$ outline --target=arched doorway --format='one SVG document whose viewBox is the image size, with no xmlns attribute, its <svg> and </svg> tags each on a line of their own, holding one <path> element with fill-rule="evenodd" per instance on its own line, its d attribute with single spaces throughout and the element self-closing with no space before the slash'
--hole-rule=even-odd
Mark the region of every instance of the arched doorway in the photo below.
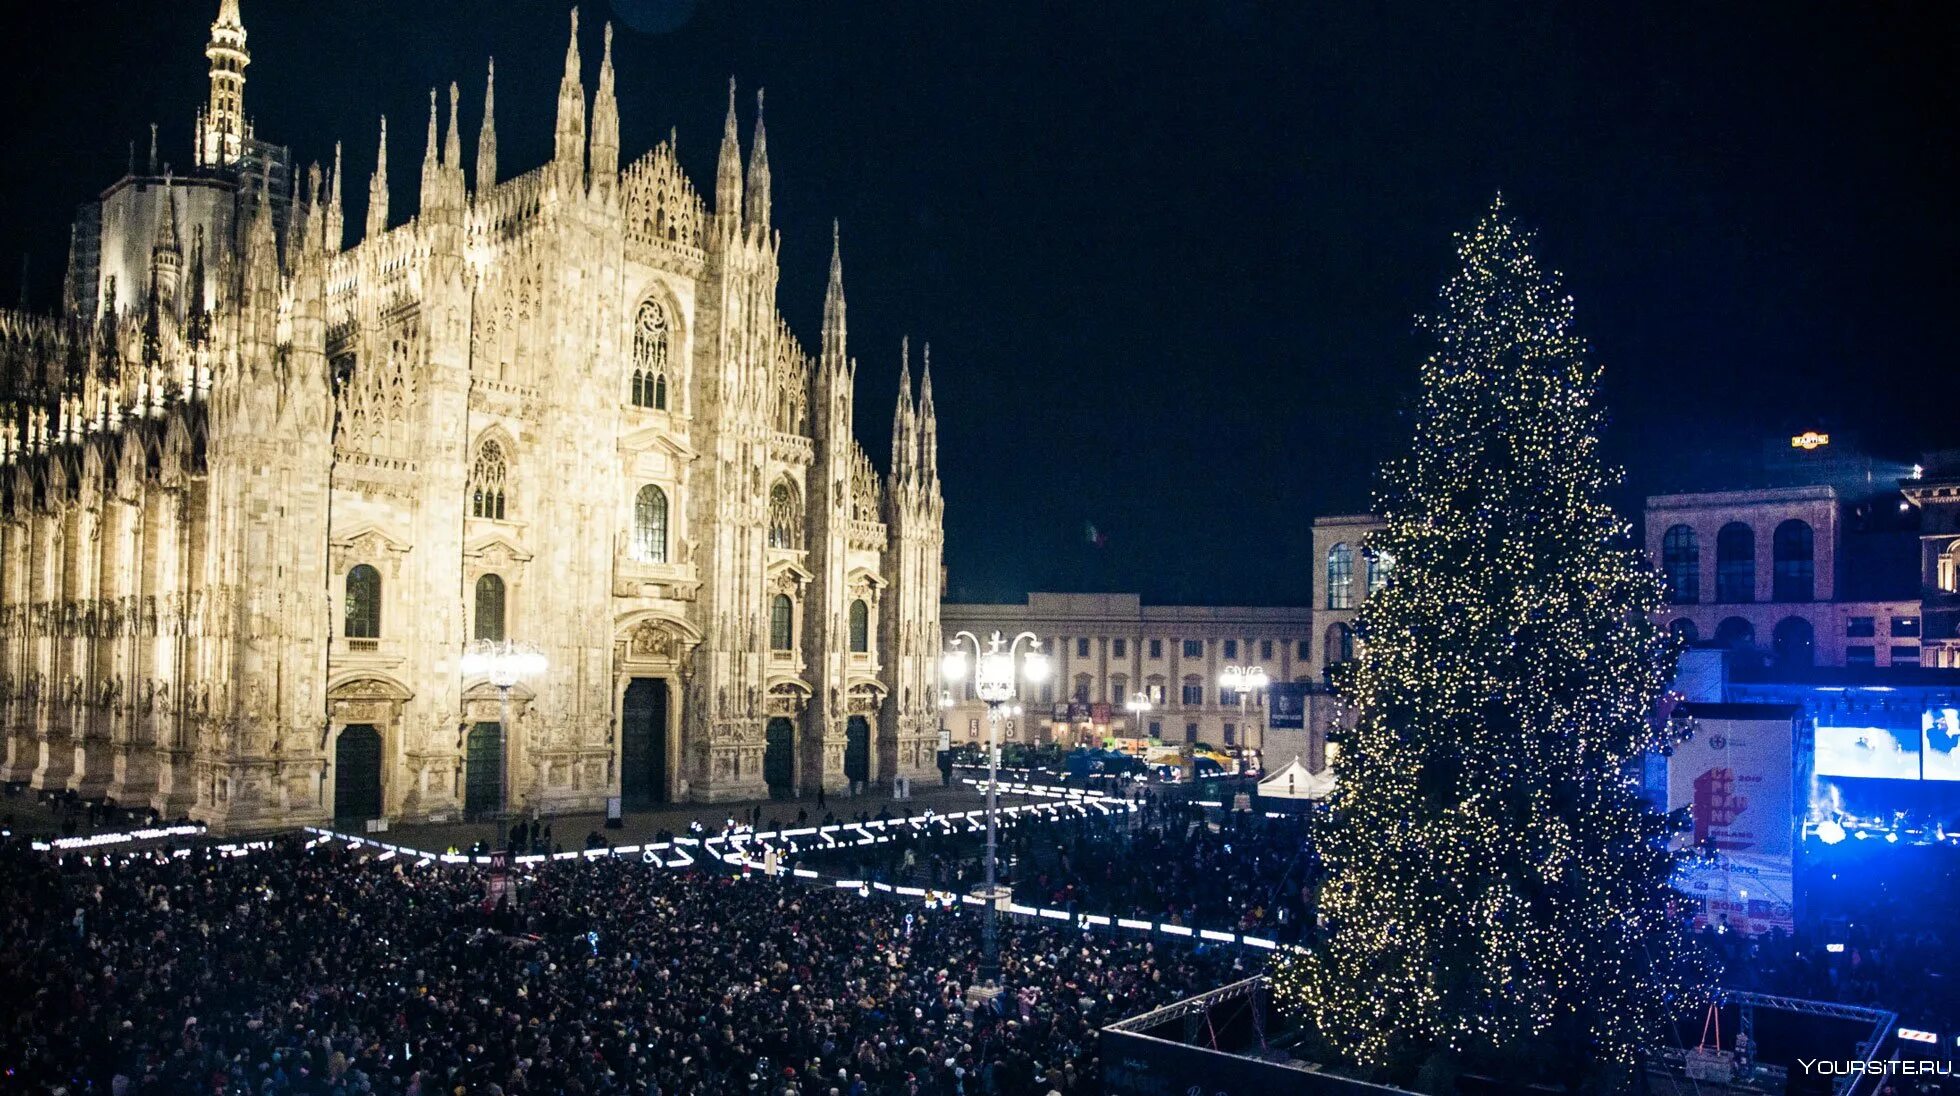
<svg viewBox="0 0 1960 1096">
<path fill-rule="evenodd" d="M 634 678 L 628 682 L 622 703 L 621 723 L 620 785 L 623 806 L 627 809 L 645 809 L 668 801 L 667 738 L 669 691 L 666 679 Z"/>
<path fill-rule="evenodd" d="M 866 717 L 854 715 L 848 718 L 844 762 L 844 769 L 847 780 L 868 783 L 870 779 L 870 727 Z"/>
<path fill-rule="evenodd" d="M 464 808 L 467 815 L 476 816 L 494 813 L 503 810 L 503 794 L 502 777 L 504 762 L 504 746 L 501 724 L 496 722 L 477 722 L 468 734 L 466 746 L 466 779 Z"/>
<path fill-rule="evenodd" d="M 1808 621 L 1802 617 L 1786 617 L 1776 625 L 1773 631 L 1773 647 L 1775 659 L 1779 667 L 1787 669 L 1809 668 L 1814 665 L 1814 630 Z"/>
<path fill-rule="evenodd" d="M 1747 650 L 1753 648 L 1755 641 L 1754 626 L 1747 620 L 1740 617 L 1730 617 L 1723 620 L 1718 626 L 1715 638 L 1716 645 L 1739 651 Z"/>
<path fill-rule="evenodd" d="M 794 797 L 794 725 L 789 719 L 772 718 L 767 725 L 763 765 L 764 775 L 772 799 L 786 799 Z"/>
<path fill-rule="evenodd" d="M 381 758 L 381 736 L 373 724 L 355 724 L 344 727 L 338 737 L 335 750 L 335 778 L 334 817 L 337 823 L 361 821 L 379 817 L 382 813 Z"/>
</svg>

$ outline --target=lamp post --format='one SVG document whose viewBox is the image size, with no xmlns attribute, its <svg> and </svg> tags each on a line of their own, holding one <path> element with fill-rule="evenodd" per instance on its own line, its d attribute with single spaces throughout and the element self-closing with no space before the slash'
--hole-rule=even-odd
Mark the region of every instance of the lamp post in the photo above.
<svg viewBox="0 0 1960 1096">
<path fill-rule="evenodd" d="M 1246 721 L 1249 692 L 1266 688 L 1270 679 L 1261 665 L 1227 665 L 1221 672 L 1220 685 L 1225 688 L 1233 689 L 1237 694 L 1241 715 L 1239 741 L 1233 745 L 1234 756 L 1242 772 L 1245 767 L 1243 744 L 1249 736 Z"/>
<path fill-rule="evenodd" d="M 508 640 L 478 639 L 467 645 L 461 660 L 461 672 L 466 677 L 484 677 L 500 693 L 499 745 L 500 749 L 497 847 L 504 847 L 507 832 L 510 705 L 510 690 L 520 679 L 542 674 L 548 665 L 545 657 L 534 645 Z"/>
<path fill-rule="evenodd" d="M 942 677 L 950 683 L 965 679 L 968 656 L 961 643 L 971 644 L 974 662 L 974 686 L 976 694 L 987 705 L 989 728 L 986 815 L 987 822 L 982 964 L 979 972 L 982 985 L 969 988 L 970 1003 L 993 999 L 1000 992 L 997 923 L 999 900 L 996 859 L 999 730 L 1004 708 L 1015 705 L 1019 678 L 1035 685 L 1047 679 L 1049 668 L 1047 656 L 1040 651 L 1040 641 L 1031 631 L 1017 634 L 1010 643 L 997 631 L 992 634 L 984 651 L 978 636 L 963 630 L 955 634 L 942 660 Z M 1025 640 L 1029 647 L 1024 653 L 1019 649 Z"/>
</svg>

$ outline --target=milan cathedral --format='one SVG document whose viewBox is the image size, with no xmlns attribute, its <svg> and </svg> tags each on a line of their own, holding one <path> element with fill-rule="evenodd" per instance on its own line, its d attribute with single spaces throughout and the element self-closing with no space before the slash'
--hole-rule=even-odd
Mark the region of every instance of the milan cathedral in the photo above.
<svg viewBox="0 0 1960 1096">
<path fill-rule="evenodd" d="M 0 313 L 0 778 L 184 814 L 230 830 L 363 818 L 436 819 L 467 814 L 783 796 L 928 773 L 935 763 L 943 507 L 928 352 L 915 401 L 907 352 L 888 469 L 880 475 L 852 435 L 855 363 L 847 354 L 845 298 L 835 236 L 817 354 L 807 353 L 778 313 L 779 250 L 760 100 L 744 165 L 732 87 L 710 208 L 677 164 L 672 137 L 623 169 L 610 31 L 589 101 L 573 12 L 549 163 L 499 180 L 492 77 L 467 178 L 452 83 L 444 129 L 432 91 L 414 218 L 390 223 L 387 122 L 383 118 L 361 241 L 344 247 L 342 156 L 299 172 L 286 148 L 261 140 L 243 108 L 248 39 L 236 0 L 223 0 L 209 40 L 210 96 L 196 114 L 188 169 L 137 162 L 77 217 L 60 314 Z M 462 655 L 473 641 L 523 641 L 543 654 L 543 670 L 505 686 L 463 672 Z"/>
</svg>

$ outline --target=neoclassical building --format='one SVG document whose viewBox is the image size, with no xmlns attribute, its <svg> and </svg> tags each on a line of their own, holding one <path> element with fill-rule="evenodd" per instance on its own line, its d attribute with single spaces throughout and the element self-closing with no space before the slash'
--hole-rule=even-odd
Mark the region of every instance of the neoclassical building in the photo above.
<svg viewBox="0 0 1960 1096">
<path fill-rule="evenodd" d="M 207 46 L 211 79 L 186 170 L 136 163 L 77 218 L 62 313 L 0 316 L 0 690 L 6 779 L 189 814 L 222 828 L 534 808 L 546 811 L 780 795 L 933 771 L 943 514 L 929 356 L 915 401 L 907 361 L 888 468 L 880 474 L 851 434 L 855 374 L 835 240 L 817 352 L 808 352 L 778 313 L 779 249 L 760 103 L 745 167 L 732 92 L 710 207 L 677 164 L 671 138 L 623 168 L 610 35 L 588 100 L 574 12 L 549 163 L 500 180 L 490 87 L 467 176 L 452 83 L 442 130 L 432 92 L 415 217 L 390 222 L 385 119 L 362 239 L 343 247 L 341 154 L 300 174 L 286 149 L 260 140 L 243 110 L 248 38 L 235 0 L 223 0 Z M 466 644 L 508 638 L 539 647 L 547 670 L 510 688 L 508 735 L 497 688 L 461 672 Z"/>
</svg>

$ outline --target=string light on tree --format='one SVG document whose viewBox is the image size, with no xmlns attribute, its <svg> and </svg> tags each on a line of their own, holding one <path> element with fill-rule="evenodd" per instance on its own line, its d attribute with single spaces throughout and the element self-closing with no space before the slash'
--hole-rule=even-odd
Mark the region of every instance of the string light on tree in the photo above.
<svg viewBox="0 0 1960 1096">
<path fill-rule="evenodd" d="M 1377 509 L 1385 523 L 1368 547 L 1395 560 L 1393 575 L 1359 612 L 1360 657 L 1336 671 L 1335 685 L 1358 719 L 1339 759 L 1340 781 L 1322 846 L 1331 874 L 1322 894 L 1325 941 L 1280 969 L 1278 991 L 1335 1053 L 1402 1081 L 1436 1082 L 1458 1067 L 1479 1066 L 1513 1079 L 1595 1077 L 1624 1067 L 1663 1036 L 1667 1022 L 1705 997 L 1713 977 L 1672 910 L 1665 822 L 1629 790 L 1625 767 L 1670 739 L 1669 725 L 1648 718 L 1674 670 L 1676 647 L 1655 619 L 1663 587 L 1605 498 L 1619 476 L 1599 456 L 1598 371 L 1573 327 L 1573 305 L 1554 274 L 1542 270 L 1500 198 L 1458 245 L 1459 268 L 1442 287 L 1437 313 L 1423 321 L 1434 347 L 1422 367 L 1411 451 L 1387 465 Z"/>
</svg>

